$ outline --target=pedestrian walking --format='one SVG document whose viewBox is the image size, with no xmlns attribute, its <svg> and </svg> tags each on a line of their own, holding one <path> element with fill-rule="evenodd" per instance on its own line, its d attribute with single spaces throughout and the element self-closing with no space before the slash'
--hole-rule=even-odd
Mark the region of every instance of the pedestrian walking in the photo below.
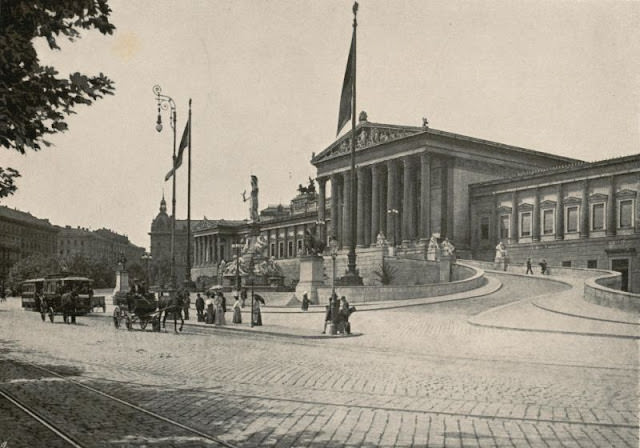
<svg viewBox="0 0 640 448">
<path fill-rule="evenodd" d="M 190 299 L 190 294 L 188 290 L 184 289 L 183 292 L 183 310 L 184 320 L 189 320 Z"/>
<path fill-rule="evenodd" d="M 246 288 L 243 288 L 240 293 L 241 303 L 242 308 L 244 308 L 246 304 L 246 301 L 248 296 Z"/>
<path fill-rule="evenodd" d="M 205 323 L 208 324 L 213 324 L 215 319 L 215 312 L 214 303 L 213 299 L 209 296 L 205 302 L 206 308 L 206 318 Z"/>
<path fill-rule="evenodd" d="M 195 303 L 197 314 L 197 321 L 202 323 L 205 319 L 204 318 L 204 312 L 205 304 L 204 300 L 198 292 L 197 297 Z"/>
<path fill-rule="evenodd" d="M 226 325 L 225 315 L 225 311 L 223 307 L 223 300 L 224 296 L 218 291 L 214 299 L 215 313 L 215 319 L 214 321 L 216 325 L 222 326 Z"/>
<path fill-rule="evenodd" d="M 301 310 L 303 311 L 307 311 L 309 307 L 310 301 L 308 297 L 308 293 L 305 291 L 303 294 L 302 299 Z"/>
<path fill-rule="evenodd" d="M 241 304 L 239 299 L 236 295 L 235 300 L 233 307 L 233 318 L 232 322 L 235 324 L 240 324 L 242 323 L 241 312 Z"/>
<path fill-rule="evenodd" d="M 539 264 L 541 268 L 541 274 L 543 275 L 547 273 L 547 264 L 546 259 L 543 259 Z"/>
<path fill-rule="evenodd" d="M 256 326 L 262 326 L 261 311 L 260 300 L 254 300 L 253 303 L 253 325 Z"/>
<path fill-rule="evenodd" d="M 527 258 L 526 265 L 526 274 L 531 274 L 533 275 L 532 265 L 531 263 L 531 259 L 529 258 Z"/>
<path fill-rule="evenodd" d="M 349 334 L 351 333 L 349 320 L 350 310 L 349 304 L 345 296 L 342 296 L 340 300 L 339 317 L 339 324 L 338 333 Z"/>
</svg>

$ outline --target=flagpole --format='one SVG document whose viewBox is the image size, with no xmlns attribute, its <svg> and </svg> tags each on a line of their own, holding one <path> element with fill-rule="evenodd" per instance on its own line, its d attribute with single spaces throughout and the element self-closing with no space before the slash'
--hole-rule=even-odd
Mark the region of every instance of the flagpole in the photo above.
<svg viewBox="0 0 640 448">
<path fill-rule="evenodd" d="M 187 258 L 185 278 L 185 285 L 189 290 L 191 287 L 191 267 L 192 263 L 191 256 L 191 221 L 190 217 L 191 203 L 191 145 L 192 140 L 191 125 L 191 107 L 192 101 L 190 97 L 189 101 L 188 124 L 189 143 L 188 148 L 188 186 L 187 209 Z"/>
<path fill-rule="evenodd" d="M 351 238 L 348 256 L 348 267 L 346 277 L 349 277 L 348 284 L 361 284 L 362 282 L 357 273 L 356 264 L 357 219 L 356 221 L 357 207 L 357 202 L 356 186 L 357 184 L 355 166 L 356 150 L 356 86 L 356 61 L 357 47 L 356 43 L 357 27 L 357 18 L 358 4 L 356 1 L 353 6 L 353 48 L 352 71 L 353 80 L 352 97 L 352 115 L 351 120 L 352 124 L 351 137 L 351 163 L 350 170 L 351 174 L 350 179 L 351 184 L 350 193 L 351 209 L 350 213 L 351 223 Z"/>
</svg>

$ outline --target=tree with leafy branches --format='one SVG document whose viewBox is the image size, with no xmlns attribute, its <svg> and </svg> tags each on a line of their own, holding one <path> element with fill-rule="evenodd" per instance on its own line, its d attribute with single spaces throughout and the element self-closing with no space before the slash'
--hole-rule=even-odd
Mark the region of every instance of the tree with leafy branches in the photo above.
<svg viewBox="0 0 640 448">
<path fill-rule="evenodd" d="M 35 45 L 37 39 L 45 39 L 50 50 L 59 50 L 58 39 L 67 38 L 72 42 L 81 37 L 81 31 L 95 29 L 105 35 L 112 34 L 115 28 L 109 21 L 111 11 L 107 0 L 0 0 L 0 146 L 24 154 L 29 150 L 37 151 L 50 145 L 45 136 L 67 130 L 67 116 L 74 113 L 77 105 L 91 105 L 95 100 L 114 93 L 114 82 L 101 73 L 94 77 L 76 72 L 61 78 L 55 68 L 40 64 Z M 15 179 L 21 175 L 14 169 L 0 167 L 0 198 L 13 194 L 16 190 Z"/>
</svg>

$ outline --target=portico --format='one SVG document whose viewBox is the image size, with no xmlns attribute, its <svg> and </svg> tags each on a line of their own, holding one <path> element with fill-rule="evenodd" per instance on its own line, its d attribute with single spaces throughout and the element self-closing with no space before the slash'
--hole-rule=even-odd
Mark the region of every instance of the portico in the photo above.
<svg viewBox="0 0 640 448">
<path fill-rule="evenodd" d="M 571 162 L 571 159 L 481 140 L 423 127 L 401 126 L 371 123 L 367 121 L 366 114 L 362 114 L 357 128 L 356 159 L 356 215 L 351 217 L 351 208 L 349 152 L 351 132 L 345 134 L 323 151 L 312 158 L 312 163 L 317 169 L 317 179 L 320 186 L 319 201 L 326 201 L 326 183 L 331 185 L 331 226 L 325 238 L 336 237 L 341 248 L 348 248 L 353 238 L 360 249 L 375 246 L 378 233 L 382 233 L 390 244 L 408 248 L 425 243 L 433 233 L 448 238 L 460 249 L 470 248 L 467 186 L 471 183 L 500 178 L 535 166 L 543 168 Z M 352 235 L 352 220 L 356 221 L 356 235 Z"/>
</svg>

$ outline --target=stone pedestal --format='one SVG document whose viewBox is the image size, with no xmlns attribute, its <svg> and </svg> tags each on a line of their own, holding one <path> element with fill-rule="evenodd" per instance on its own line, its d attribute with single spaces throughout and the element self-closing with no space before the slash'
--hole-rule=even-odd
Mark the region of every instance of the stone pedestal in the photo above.
<svg viewBox="0 0 640 448">
<path fill-rule="evenodd" d="M 440 272 L 440 283 L 447 283 L 451 281 L 451 270 L 452 258 L 447 255 L 441 255 L 439 262 Z"/>
<path fill-rule="evenodd" d="M 115 287 L 113 291 L 113 300 L 115 305 L 116 298 L 122 294 L 126 294 L 129 290 L 128 272 L 124 270 L 116 270 L 116 283 Z"/>
<path fill-rule="evenodd" d="M 317 291 L 318 287 L 324 286 L 324 268 L 322 256 L 314 255 L 305 255 L 300 257 L 300 272 L 299 281 L 296 287 L 295 294 L 301 301 L 305 290 L 308 294 L 308 298 L 312 304 L 319 304 L 319 299 Z"/>
</svg>

